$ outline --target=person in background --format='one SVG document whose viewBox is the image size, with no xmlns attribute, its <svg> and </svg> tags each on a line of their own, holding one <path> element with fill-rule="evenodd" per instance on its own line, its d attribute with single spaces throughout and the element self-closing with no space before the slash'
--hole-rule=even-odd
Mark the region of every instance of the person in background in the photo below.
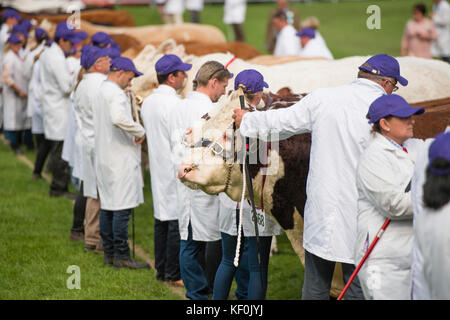
<svg viewBox="0 0 450 320">
<path fill-rule="evenodd" d="M 450 63 L 450 7 L 449 3 L 445 0 L 433 0 L 433 5 L 432 12 L 430 16 L 434 25 L 436 29 L 437 35 L 437 39 L 432 42 L 432 56 L 442 59 L 442 60 Z"/>
<path fill-rule="evenodd" d="M 300 43 L 296 35 L 297 31 L 292 25 L 288 24 L 287 19 L 286 13 L 282 10 L 278 10 L 272 17 L 272 21 L 274 29 L 277 30 L 277 34 L 275 47 L 273 53 L 274 56 L 298 56 L 300 52 L 301 48 Z"/>
<path fill-rule="evenodd" d="M 0 74 L 2 74 L 3 59 L 4 55 L 5 47 L 6 42 L 14 25 L 18 24 L 22 18 L 17 11 L 13 9 L 7 8 L 2 12 L 1 21 L 2 22 L 0 30 Z M 2 84 L 2 80 L 0 76 L 0 133 L 3 129 L 3 105 Z M 8 138 L 7 132 L 4 137 Z"/>
<path fill-rule="evenodd" d="M 141 164 L 141 145 L 145 139 L 145 129 L 133 119 L 133 114 L 138 110 L 133 110 L 125 89 L 130 86 L 133 78 L 142 75 L 135 67 L 130 59 L 123 57 L 119 57 L 112 60 L 109 74 L 106 80 L 101 83 L 93 108 L 95 168 L 100 204 L 100 234 L 102 239 L 104 254 L 104 264 L 119 269 L 125 267 L 131 269 L 149 269 L 150 267 L 147 263 L 135 261 L 131 256 L 128 241 L 128 228 L 133 209 L 143 202 L 143 182 Z"/>
<path fill-rule="evenodd" d="M 420 213 L 420 224 L 415 225 L 415 236 L 417 240 L 418 246 L 423 255 L 423 274 L 430 299 L 446 300 L 450 299 L 450 279 L 448 271 L 450 267 L 450 258 L 448 252 L 448 244 L 450 240 L 448 230 L 450 226 L 450 129 L 448 126 L 446 132 L 439 134 L 431 144 L 427 151 L 428 159 L 428 164 L 423 172 L 424 180 L 420 187 L 422 188 L 422 196 L 419 200 L 422 204 L 419 209 Z"/>
<path fill-rule="evenodd" d="M 374 137 L 373 141 L 361 156 L 357 167 L 356 182 L 358 193 L 357 237 L 355 244 L 355 261 L 360 262 L 381 227 L 388 218 L 391 220 L 382 237 L 363 265 L 358 274 L 366 300 L 404 300 L 410 297 L 410 281 L 411 259 L 413 241 L 411 193 L 410 189 L 418 146 L 414 143 L 422 140 L 412 139 L 415 120 L 412 116 L 424 113 L 425 109 L 412 107 L 400 96 L 395 94 L 380 96 L 370 106 L 367 117 L 372 125 Z"/>
<path fill-rule="evenodd" d="M 68 164 L 61 156 L 68 123 L 68 116 L 70 105 L 70 95 L 76 83 L 77 75 L 74 70 L 70 70 L 66 58 L 71 52 L 73 44 L 79 41 L 73 30 L 68 29 L 65 21 L 58 23 L 56 28 L 54 40 L 50 47 L 43 52 L 40 57 L 41 64 L 40 71 L 40 80 L 42 91 L 42 104 L 44 128 L 45 139 L 50 141 L 51 145 L 50 158 L 52 177 L 52 181 L 50 187 L 50 196 L 54 197 L 65 196 L 74 199 L 74 195 L 68 191 L 68 185 L 70 181 L 70 169 Z"/>
<path fill-rule="evenodd" d="M 432 58 L 431 47 L 431 41 L 437 39 L 437 35 L 433 22 L 426 17 L 426 8 L 424 4 L 416 4 L 413 8 L 413 18 L 407 22 L 402 38 L 401 45 L 401 56 L 413 56 L 425 58 Z"/>
<path fill-rule="evenodd" d="M 177 93 L 183 86 L 187 77 L 186 72 L 192 68 L 192 64 L 185 64 L 177 55 L 169 54 L 160 58 L 155 65 L 159 86 L 142 103 L 141 116 L 146 130 L 149 158 L 152 196 L 155 222 L 154 227 L 154 235 L 156 279 L 162 281 L 168 281 L 171 285 L 182 286 L 179 263 L 180 241 L 180 236 L 178 224 L 178 216 L 180 209 L 178 208 L 176 187 L 177 179 L 172 163 L 170 141 L 172 133 L 170 129 L 176 110 L 176 106 L 180 103 L 181 99 Z"/>
<path fill-rule="evenodd" d="M 22 154 L 20 147 L 24 137 L 24 131 L 31 129 L 31 121 L 26 112 L 27 94 L 28 89 L 27 84 L 22 72 L 23 66 L 23 60 L 20 56 L 20 50 L 22 46 L 22 41 L 17 34 L 12 33 L 7 40 L 7 51 L 4 57 L 2 70 L 4 110 L 4 130 L 10 142 L 10 146 L 13 152 L 17 154 Z M 28 149 L 33 148 L 29 144 Z"/>
<path fill-rule="evenodd" d="M 291 8 L 289 4 L 289 0 L 276 0 L 276 7 L 269 12 L 269 17 L 267 25 L 266 34 L 265 47 L 267 51 L 271 54 L 273 54 L 275 48 L 277 33 L 278 35 L 278 30 L 275 29 L 273 22 L 273 18 L 276 12 L 280 10 L 284 11 L 286 15 L 286 20 L 288 24 L 293 26 L 295 30 L 300 30 L 300 15 L 297 9 Z"/>
<path fill-rule="evenodd" d="M 296 34 L 300 39 L 302 49 L 300 51 L 299 56 L 306 58 L 323 58 L 332 60 L 333 56 L 323 40 L 319 40 L 315 39 L 316 35 L 316 31 L 312 28 L 306 27 Z"/>
<path fill-rule="evenodd" d="M 241 42 L 245 42 L 245 33 L 243 28 L 243 24 L 245 20 L 246 12 L 246 0 L 225 0 L 224 5 L 224 12 L 223 21 L 224 23 L 233 27 L 235 41 Z"/>
<path fill-rule="evenodd" d="M 164 7 L 164 11 L 165 23 L 170 24 L 179 24 L 183 23 L 183 15 L 185 8 L 184 0 L 167 0 L 165 3 Z"/>
<path fill-rule="evenodd" d="M 252 218 L 252 209 L 245 200 L 244 204 L 242 222 L 242 234 L 239 263 L 237 269 L 234 265 L 234 261 L 238 237 L 237 224 L 240 203 L 233 201 L 223 193 L 219 195 L 220 205 L 220 212 L 219 216 L 222 241 L 222 259 L 215 278 L 213 300 L 227 300 L 234 276 L 237 284 L 236 297 L 240 300 L 261 300 L 265 299 L 267 288 L 268 267 L 272 237 L 282 233 L 282 229 L 271 217 L 264 213 L 262 204 L 257 204 L 258 208 L 257 213 L 258 217 L 257 221 L 264 221 L 263 225 L 258 224 L 259 243 L 260 249 L 261 267 L 258 262 L 258 251 L 255 228 Z M 246 106 L 256 111 L 262 99 L 263 89 L 268 88 L 268 84 L 264 81 L 263 75 L 254 69 L 248 69 L 240 72 L 235 79 L 234 89 L 237 90 L 241 85 L 244 92 Z"/>
<path fill-rule="evenodd" d="M 200 12 L 203 10 L 204 6 L 204 0 L 186 0 L 186 8 L 189 12 L 190 17 L 190 22 L 195 23 L 200 23 Z"/>
</svg>

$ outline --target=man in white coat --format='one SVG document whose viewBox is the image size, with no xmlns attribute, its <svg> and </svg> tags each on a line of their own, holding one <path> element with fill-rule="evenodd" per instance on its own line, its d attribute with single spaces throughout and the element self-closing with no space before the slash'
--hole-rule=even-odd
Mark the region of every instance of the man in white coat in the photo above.
<svg viewBox="0 0 450 320">
<path fill-rule="evenodd" d="M 328 299 L 333 274 L 336 262 L 341 262 L 344 276 L 344 282 L 348 281 L 355 268 L 354 251 L 357 228 L 356 224 L 357 208 L 356 169 L 359 158 L 371 139 L 370 126 L 367 122 L 366 115 L 370 105 L 375 99 L 384 94 L 390 94 L 395 90 L 397 81 L 403 85 L 407 85 L 407 80 L 400 76 L 400 70 L 398 62 L 395 58 L 382 54 L 371 57 L 359 69 L 358 78 L 347 85 L 331 88 L 317 89 L 289 108 L 259 112 L 248 113 L 243 110 L 235 110 L 234 117 L 242 135 L 254 138 L 258 137 L 264 139 L 277 134 L 280 140 L 296 134 L 310 132 L 312 136 L 310 163 L 307 186 L 307 199 L 304 212 L 303 246 L 305 250 L 305 275 L 301 299 Z M 359 280 L 355 279 L 346 295 L 346 299 L 364 299 Z"/>
<path fill-rule="evenodd" d="M 292 25 L 287 22 L 287 18 L 286 13 L 282 10 L 278 10 L 274 15 L 272 19 L 273 25 L 278 33 L 276 37 L 276 41 L 273 56 L 298 56 L 301 50 L 300 43 L 296 35 L 297 31 Z"/>
<path fill-rule="evenodd" d="M 87 70 L 74 92 L 74 115 L 78 130 L 77 131 L 82 148 L 81 160 L 82 164 L 82 168 L 83 194 L 86 198 L 85 222 L 84 229 L 85 251 L 99 251 L 102 246 L 101 243 L 99 219 L 100 215 L 100 200 L 98 196 L 96 179 L 94 158 L 95 136 L 93 115 L 95 106 L 95 99 L 102 83 L 106 78 L 109 72 L 110 64 L 109 49 L 102 49 L 92 46 L 83 50 L 81 62 L 82 67 Z"/>
<path fill-rule="evenodd" d="M 125 267 L 132 269 L 151 268 L 147 263 L 137 262 L 130 256 L 130 250 L 128 244 L 128 227 L 131 214 L 133 209 L 143 202 L 143 183 L 141 167 L 141 145 L 145 139 L 145 130 L 141 125 L 133 120 L 133 112 L 130 100 L 124 90 L 129 87 L 133 78 L 142 75 L 135 67 L 130 59 L 123 57 L 117 57 L 111 61 L 110 72 L 106 80 L 102 82 L 93 108 L 95 155 L 95 169 L 101 209 L 100 216 L 100 230 L 104 251 L 104 265 L 113 265 L 116 270 Z"/>
<path fill-rule="evenodd" d="M 217 196 L 208 195 L 199 190 L 192 190 L 186 187 L 178 179 L 177 186 L 179 213 L 178 219 L 181 240 L 180 247 L 180 270 L 182 279 L 186 288 L 186 297 L 195 300 L 207 299 L 218 267 L 221 259 L 221 237 L 219 227 L 219 200 Z M 193 128 L 202 116 L 211 111 L 214 105 L 225 92 L 228 82 L 232 75 L 221 63 L 214 61 L 209 61 L 201 66 L 194 81 L 194 91 L 188 93 L 186 99 L 180 102 L 174 115 L 176 119 L 173 123 L 172 133 L 175 137 L 177 132 L 185 132 L 186 128 Z M 176 152 L 180 144 L 176 144 L 177 138 L 172 138 L 172 152 Z M 175 171 L 184 155 L 177 154 L 179 158 L 174 159 Z M 206 260 L 204 269 L 197 259 Z M 206 255 L 202 258 L 202 250 L 206 250 Z M 183 150 L 179 153 L 188 152 L 188 150 Z"/>
<path fill-rule="evenodd" d="M 178 212 L 176 186 L 177 180 L 172 161 L 170 143 L 171 135 L 170 122 L 174 120 L 174 114 L 177 106 L 181 100 L 177 93 L 183 86 L 187 77 L 186 72 L 191 69 L 192 65 L 183 63 L 181 59 L 175 55 L 169 54 L 160 58 L 155 65 L 159 86 L 143 101 L 141 115 L 146 131 L 149 157 L 153 210 L 155 220 L 154 231 L 154 244 L 156 276 L 157 280 L 166 281 L 175 285 L 182 285 L 179 264 L 179 256 L 180 238 L 178 224 Z"/>
<path fill-rule="evenodd" d="M 311 58 L 323 58 L 332 60 L 333 56 L 323 40 L 324 39 L 316 39 L 316 31 L 312 28 L 306 27 L 296 34 L 300 39 L 300 41 L 302 48 L 299 54 L 300 57 Z"/>
<path fill-rule="evenodd" d="M 243 28 L 243 23 L 245 22 L 246 8 L 246 0 L 224 0 L 224 13 L 223 22 L 228 25 L 232 25 L 234 31 L 235 37 L 235 41 L 239 41 L 244 42 L 245 40 L 245 36 Z"/>
<path fill-rule="evenodd" d="M 437 57 L 441 58 L 445 61 L 450 63 L 450 7 L 449 3 L 445 0 L 432 0 L 434 2 L 431 15 L 430 15 L 435 26 L 437 35 L 438 36 L 437 40 L 432 41 L 432 53 L 433 57 Z"/>
<path fill-rule="evenodd" d="M 2 74 L 3 61 L 5 45 L 8 38 L 12 29 L 22 18 L 15 9 L 6 8 L 2 13 L 1 20 L 2 18 L 2 24 L 0 30 L 0 74 Z M 3 114 L 2 105 L 3 107 L 2 89 L 0 89 L 0 129 L 3 123 Z M 2 80 L 0 77 L 0 88 L 2 87 Z"/>
<path fill-rule="evenodd" d="M 50 187 L 50 196 L 65 196 L 75 198 L 72 194 L 68 192 L 68 186 L 70 179 L 70 170 L 67 162 L 63 160 L 61 156 L 68 123 L 68 116 L 70 104 L 70 95 L 75 85 L 77 74 L 71 72 L 66 60 L 66 56 L 71 52 L 73 43 L 80 41 L 75 35 L 74 31 L 68 28 L 65 21 L 58 23 L 55 33 L 54 41 L 48 49 L 44 51 L 40 57 L 41 62 L 39 79 L 42 86 L 42 101 L 43 119 L 45 139 L 50 140 L 51 144 L 50 159 L 52 175 L 52 181 Z"/>
</svg>

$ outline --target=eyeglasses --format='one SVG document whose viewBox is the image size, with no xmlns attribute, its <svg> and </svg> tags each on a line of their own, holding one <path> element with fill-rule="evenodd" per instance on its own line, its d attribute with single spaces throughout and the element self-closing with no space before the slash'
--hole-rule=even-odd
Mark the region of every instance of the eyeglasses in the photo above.
<svg viewBox="0 0 450 320">
<path fill-rule="evenodd" d="M 213 72 L 210 76 L 208 80 L 212 79 L 214 75 L 215 75 L 220 72 L 223 71 L 228 70 L 223 66 L 220 67 L 220 68 Z"/>
<path fill-rule="evenodd" d="M 386 80 L 392 85 L 393 89 L 393 92 L 395 92 L 399 89 L 397 85 L 395 84 L 397 83 L 393 83 L 391 80 L 387 79 Z"/>
</svg>

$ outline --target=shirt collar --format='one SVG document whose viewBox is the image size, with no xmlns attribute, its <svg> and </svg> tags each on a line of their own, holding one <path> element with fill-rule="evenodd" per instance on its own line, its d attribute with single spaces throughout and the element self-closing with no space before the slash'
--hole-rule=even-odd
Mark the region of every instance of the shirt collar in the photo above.
<svg viewBox="0 0 450 320">
<path fill-rule="evenodd" d="M 160 84 L 157 89 L 159 91 L 162 93 L 172 94 L 173 95 L 177 95 L 176 90 L 172 87 L 168 85 L 164 84 Z"/>
<path fill-rule="evenodd" d="M 201 92 L 196 91 L 192 91 L 190 92 L 189 92 L 186 98 L 200 100 L 209 101 L 207 102 L 212 103 L 210 97 L 205 94 Z"/>
<path fill-rule="evenodd" d="M 384 95 L 387 94 L 385 90 L 382 86 L 375 82 L 364 78 L 357 78 L 351 82 L 352 85 L 356 85 L 367 86 L 379 91 Z"/>
</svg>

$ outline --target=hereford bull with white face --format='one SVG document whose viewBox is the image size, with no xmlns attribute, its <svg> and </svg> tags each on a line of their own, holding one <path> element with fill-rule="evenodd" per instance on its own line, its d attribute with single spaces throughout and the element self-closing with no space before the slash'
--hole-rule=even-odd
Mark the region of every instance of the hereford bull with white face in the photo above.
<svg viewBox="0 0 450 320">
<path fill-rule="evenodd" d="M 309 134 L 301 134 L 279 142 L 274 136 L 271 142 L 254 139 L 250 140 L 249 172 L 252 179 L 255 202 L 257 206 L 263 198 L 264 211 L 276 220 L 285 231 L 294 249 L 304 264 L 304 252 L 302 244 L 303 220 L 302 216 L 306 198 L 306 181 L 308 170 L 311 138 Z M 224 192 L 235 201 L 241 201 L 243 177 L 242 155 L 243 141 L 238 130 L 234 131 L 232 115 L 234 109 L 240 108 L 239 96 L 244 95 L 240 89 L 231 94 L 221 105 L 211 112 L 203 116 L 202 124 L 188 133 L 185 137 L 185 144 L 190 147 L 190 153 L 181 163 L 178 169 L 178 176 L 182 183 L 193 189 L 200 189 L 209 194 L 217 194 Z M 273 95 L 265 95 L 266 109 L 272 109 L 290 106 L 301 99 L 303 95 L 292 95 L 285 97 Z"/>
</svg>

